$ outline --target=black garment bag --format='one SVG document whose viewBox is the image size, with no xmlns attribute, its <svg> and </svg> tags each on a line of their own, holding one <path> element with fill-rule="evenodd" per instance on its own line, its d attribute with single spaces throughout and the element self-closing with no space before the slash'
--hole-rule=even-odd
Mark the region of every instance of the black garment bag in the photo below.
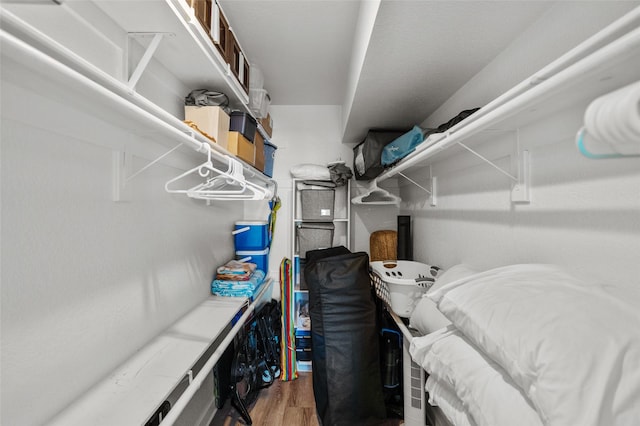
<svg viewBox="0 0 640 426">
<path fill-rule="evenodd" d="M 380 370 L 379 345 L 376 318 L 376 309 L 369 279 L 369 257 L 365 252 L 353 253 L 343 247 L 308 251 L 304 274 L 309 290 L 309 307 L 311 320 L 313 388 L 317 411 L 323 426 L 370 425 L 379 424 L 386 417 Z"/>
</svg>

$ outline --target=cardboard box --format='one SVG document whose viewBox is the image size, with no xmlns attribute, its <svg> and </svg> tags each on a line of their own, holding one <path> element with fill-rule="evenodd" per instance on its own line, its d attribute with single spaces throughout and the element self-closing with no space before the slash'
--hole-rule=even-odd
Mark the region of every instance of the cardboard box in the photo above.
<svg viewBox="0 0 640 426">
<path fill-rule="evenodd" d="M 189 3 L 192 9 L 194 9 L 194 13 L 196 17 L 208 35 L 211 30 L 212 24 L 211 20 L 212 16 L 212 0 L 191 0 L 187 3 Z"/>
<path fill-rule="evenodd" d="M 220 106 L 185 106 L 185 120 L 191 121 L 195 123 L 201 131 L 214 138 L 219 146 L 228 149 L 228 140 L 230 121 L 230 117 Z"/>
<path fill-rule="evenodd" d="M 273 123 L 269 113 L 266 114 L 268 115 L 264 118 L 260 119 L 260 123 L 262 127 L 269 137 L 270 138 L 272 137 L 272 133 Z"/>
<path fill-rule="evenodd" d="M 265 167 L 265 156 L 264 143 L 264 139 L 260 132 L 256 132 L 254 141 L 255 149 L 255 159 L 254 164 L 255 168 L 264 173 Z"/>
<path fill-rule="evenodd" d="M 247 139 L 239 132 L 232 131 L 228 133 L 228 146 L 227 148 L 229 152 L 235 155 L 251 165 L 254 165 L 255 159 L 255 145 Z"/>
</svg>

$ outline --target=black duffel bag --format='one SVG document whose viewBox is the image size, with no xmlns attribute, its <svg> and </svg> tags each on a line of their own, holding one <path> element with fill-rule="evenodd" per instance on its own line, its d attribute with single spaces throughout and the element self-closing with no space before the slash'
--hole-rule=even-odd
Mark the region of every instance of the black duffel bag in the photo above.
<svg viewBox="0 0 640 426">
<path fill-rule="evenodd" d="M 384 171 L 384 167 L 381 163 L 381 157 L 383 149 L 386 145 L 403 135 L 407 131 L 383 130 L 370 130 L 364 140 L 359 144 L 354 147 L 354 174 L 356 180 L 369 180 L 373 179 L 379 175 Z"/>
</svg>

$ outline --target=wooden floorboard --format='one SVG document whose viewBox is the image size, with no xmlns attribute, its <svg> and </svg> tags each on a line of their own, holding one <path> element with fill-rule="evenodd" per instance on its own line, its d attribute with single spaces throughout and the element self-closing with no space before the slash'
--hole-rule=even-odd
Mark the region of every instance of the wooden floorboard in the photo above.
<svg viewBox="0 0 640 426">
<path fill-rule="evenodd" d="M 269 387 L 261 391 L 257 400 L 249 409 L 249 413 L 255 426 L 280 426 L 285 425 L 308 426 L 319 426 L 317 419 L 312 384 L 312 374 L 308 372 L 300 372 L 298 379 L 292 381 L 284 382 L 277 380 Z M 228 400 L 222 408 L 217 411 L 209 426 L 227 426 L 244 425 L 245 423 L 237 411 L 231 405 Z"/>
<path fill-rule="evenodd" d="M 261 390 L 258 398 L 248 409 L 254 426 L 319 426 L 316 411 L 311 372 L 298 372 L 299 376 L 296 380 L 285 382 L 277 380 L 269 387 Z M 231 405 L 230 401 L 226 401 L 223 407 L 216 412 L 210 426 L 233 426 L 246 424 L 240 415 Z M 398 419 L 388 419 L 375 424 L 379 426 L 397 426 L 403 423 Z"/>
</svg>

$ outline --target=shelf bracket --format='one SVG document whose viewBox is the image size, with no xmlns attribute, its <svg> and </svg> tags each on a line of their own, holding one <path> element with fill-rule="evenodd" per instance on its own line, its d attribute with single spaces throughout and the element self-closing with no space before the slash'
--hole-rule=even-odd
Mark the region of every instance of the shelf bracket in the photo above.
<svg viewBox="0 0 640 426">
<path fill-rule="evenodd" d="M 131 197 L 131 189 L 126 185 L 127 179 L 127 175 L 131 173 L 132 165 L 132 156 L 130 152 L 126 151 L 113 151 L 112 162 L 113 177 L 112 192 L 112 200 L 115 202 L 121 202 L 130 201 Z"/>
<path fill-rule="evenodd" d="M 513 181 L 518 182 L 519 178 L 506 171 L 496 164 L 490 160 L 480 154 L 461 142 L 455 142 L 459 145 L 468 151 L 488 164 L 501 173 L 509 178 Z"/>
<path fill-rule="evenodd" d="M 133 179 L 144 171 L 172 153 L 183 145 L 183 143 L 181 143 L 176 146 L 149 163 L 137 171 L 132 173 L 133 155 L 127 151 L 113 151 L 113 201 L 116 202 L 130 201 L 131 197 L 129 183 Z"/>
<path fill-rule="evenodd" d="M 530 154 L 528 150 L 523 150 L 518 157 L 519 162 L 518 167 L 519 172 L 518 175 L 518 179 L 512 187 L 511 194 L 511 199 L 512 203 L 516 203 L 527 204 L 531 202 L 530 185 L 531 168 L 530 159 Z"/>
<path fill-rule="evenodd" d="M 434 176 L 432 176 L 431 166 L 429 166 L 429 172 L 430 176 L 431 188 L 430 189 L 426 188 L 414 180 L 410 178 L 406 175 L 400 171 L 398 174 L 425 192 L 430 195 L 430 205 L 434 208 L 437 204 L 437 198 L 436 196 L 437 192 L 436 187 L 437 189 L 437 178 Z"/>
<path fill-rule="evenodd" d="M 525 150 L 520 152 L 519 147 L 519 140 L 518 142 L 518 174 L 515 176 L 509 172 L 508 172 L 487 158 L 480 154 L 461 142 L 455 142 L 460 146 L 494 168 L 514 182 L 511 191 L 511 199 L 512 203 L 530 203 L 530 160 L 529 151 Z"/>
<path fill-rule="evenodd" d="M 148 37 L 152 36 L 153 38 L 149 45 L 147 47 L 142 57 L 129 77 L 127 84 L 131 90 L 135 90 L 135 87 L 141 76 L 148 65 L 164 36 L 175 36 L 175 33 L 159 32 L 131 32 L 127 34 L 129 39 L 134 38 Z M 129 55 L 129 52 L 127 52 L 127 59 Z M 128 51 L 129 49 L 129 43 L 128 45 Z"/>
</svg>

